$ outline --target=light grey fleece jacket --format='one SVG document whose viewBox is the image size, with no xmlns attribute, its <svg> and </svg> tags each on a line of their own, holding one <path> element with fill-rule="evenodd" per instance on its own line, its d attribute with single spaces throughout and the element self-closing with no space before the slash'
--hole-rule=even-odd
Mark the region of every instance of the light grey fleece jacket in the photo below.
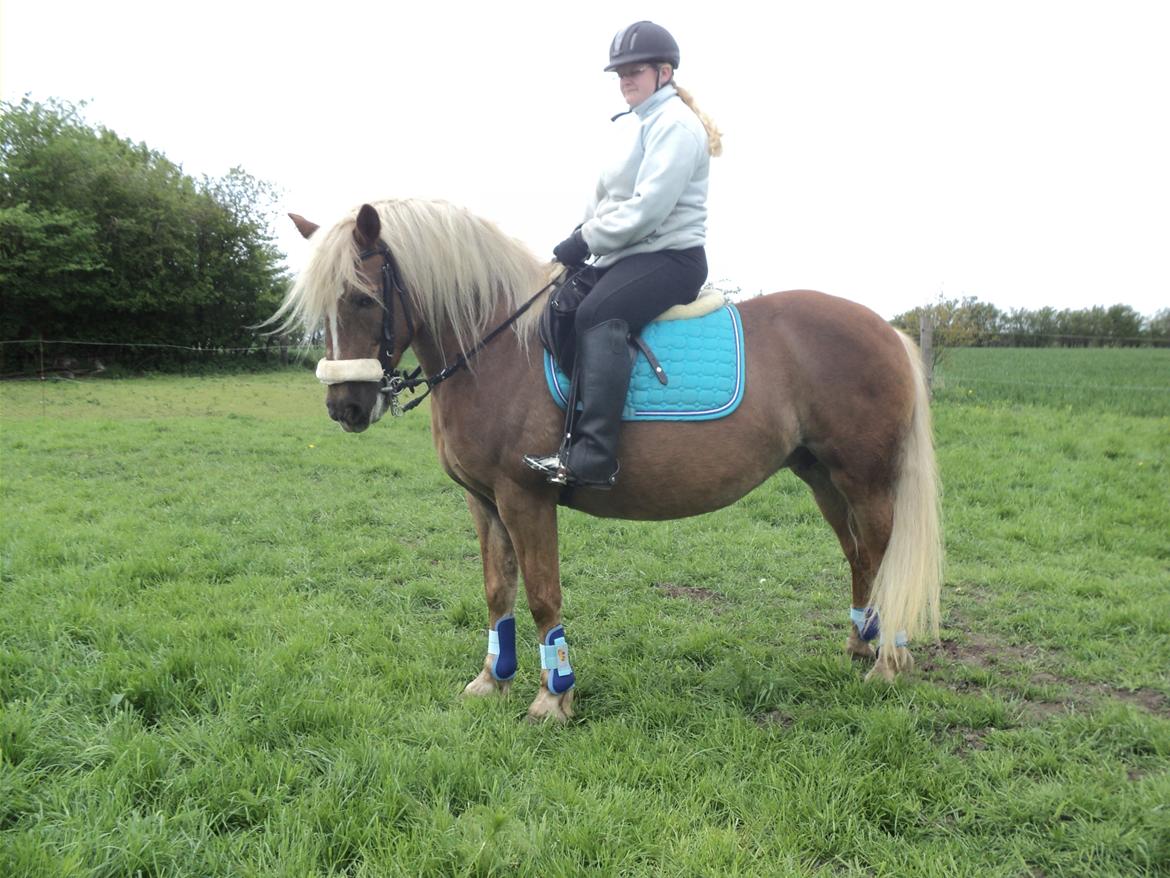
<svg viewBox="0 0 1170 878">
<path fill-rule="evenodd" d="M 697 115 L 684 103 L 670 83 L 633 109 L 641 122 L 628 154 L 603 172 L 580 231 L 591 252 L 600 257 L 595 264 L 605 268 L 631 254 L 690 248 L 705 245 L 709 167 L 708 137 Z"/>
</svg>

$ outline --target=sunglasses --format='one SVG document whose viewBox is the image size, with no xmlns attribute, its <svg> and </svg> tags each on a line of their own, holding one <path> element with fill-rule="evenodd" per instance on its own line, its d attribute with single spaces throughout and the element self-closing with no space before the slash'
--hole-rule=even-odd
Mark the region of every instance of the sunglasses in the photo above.
<svg viewBox="0 0 1170 878">
<path fill-rule="evenodd" d="M 615 71 L 615 75 L 619 80 L 636 78 L 645 72 L 650 69 L 654 69 L 652 65 L 640 65 L 640 66 L 624 71 Z"/>
</svg>

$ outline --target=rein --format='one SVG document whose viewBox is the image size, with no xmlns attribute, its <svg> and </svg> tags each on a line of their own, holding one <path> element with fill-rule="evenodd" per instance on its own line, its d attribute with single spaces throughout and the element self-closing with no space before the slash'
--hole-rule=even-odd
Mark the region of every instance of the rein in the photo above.
<svg viewBox="0 0 1170 878">
<path fill-rule="evenodd" d="M 362 261 L 375 255 L 381 255 L 383 262 L 380 270 L 382 303 L 384 308 L 382 338 L 378 361 L 383 369 L 378 392 L 387 396 L 391 415 L 399 416 L 418 406 L 436 386 L 468 366 L 470 361 L 503 332 L 514 324 L 535 302 L 542 295 L 555 285 L 555 279 L 534 294 L 505 320 L 474 345 L 466 354 L 461 352 L 456 360 L 433 375 L 423 377 L 421 365 L 411 372 L 394 368 L 395 331 L 392 296 L 397 293 L 407 325 L 408 335 L 402 346 L 403 352 L 412 343 L 415 333 L 415 326 L 406 292 L 399 278 L 398 268 L 388 247 L 380 241 L 379 246 L 362 252 L 358 258 Z M 403 406 L 398 401 L 399 395 L 405 391 L 412 392 L 424 384 L 427 389 L 422 395 Z"/>
</svg>

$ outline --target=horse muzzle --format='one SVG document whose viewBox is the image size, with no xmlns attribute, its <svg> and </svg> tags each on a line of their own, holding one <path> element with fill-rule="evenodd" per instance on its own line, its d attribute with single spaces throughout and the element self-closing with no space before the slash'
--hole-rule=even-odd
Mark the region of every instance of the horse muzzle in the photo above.
<svg viewBox="0 0 1170 878">
<path fill-rule="evenodd" d="M 329 386 L 326 397 L 326 405 L 329 416 L 341 426 L 346 432 L 359 433 L 364 431 L 379 420 L 386 410 L 385 396 L 379 392 L 378 385 L 370 382 L 352 382 Z"/>
<path fill-rule="evenodd" d="M 371 421 L 368 410 L 359 403 L 349 398 L 336 399 L 331 389 L 326 404 L 329 415 L 336 422 L 347 432 L 362 432 L 370 426 Z"/>
<path fill-rule="evenodd" d="M 378 359 L 333 360 L 323 359 L 317 364 L 316 377 L 327 386 L 326 406 L 329 416 L 347 432 L 359 433 L 365 430 L 380 418 L 385 408 L 384 398 L 379 391 L 384 371 Z"/>
</svg>

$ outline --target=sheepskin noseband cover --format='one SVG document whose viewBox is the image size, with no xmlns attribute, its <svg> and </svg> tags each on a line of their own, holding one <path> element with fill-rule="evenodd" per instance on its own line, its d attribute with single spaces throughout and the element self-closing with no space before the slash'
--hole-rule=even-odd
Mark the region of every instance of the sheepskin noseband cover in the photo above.
<svg viewBox="0 0 1170 878">
<path fill-rule="evenodd" d="M 329 385 L 348 382 L 380 382 L 383 375 L 383 369 L 379 359 L 357 359 L 337 360 L 321 359 L 317 365 L 316 376 L 320 382 Z"/>
</svg>

